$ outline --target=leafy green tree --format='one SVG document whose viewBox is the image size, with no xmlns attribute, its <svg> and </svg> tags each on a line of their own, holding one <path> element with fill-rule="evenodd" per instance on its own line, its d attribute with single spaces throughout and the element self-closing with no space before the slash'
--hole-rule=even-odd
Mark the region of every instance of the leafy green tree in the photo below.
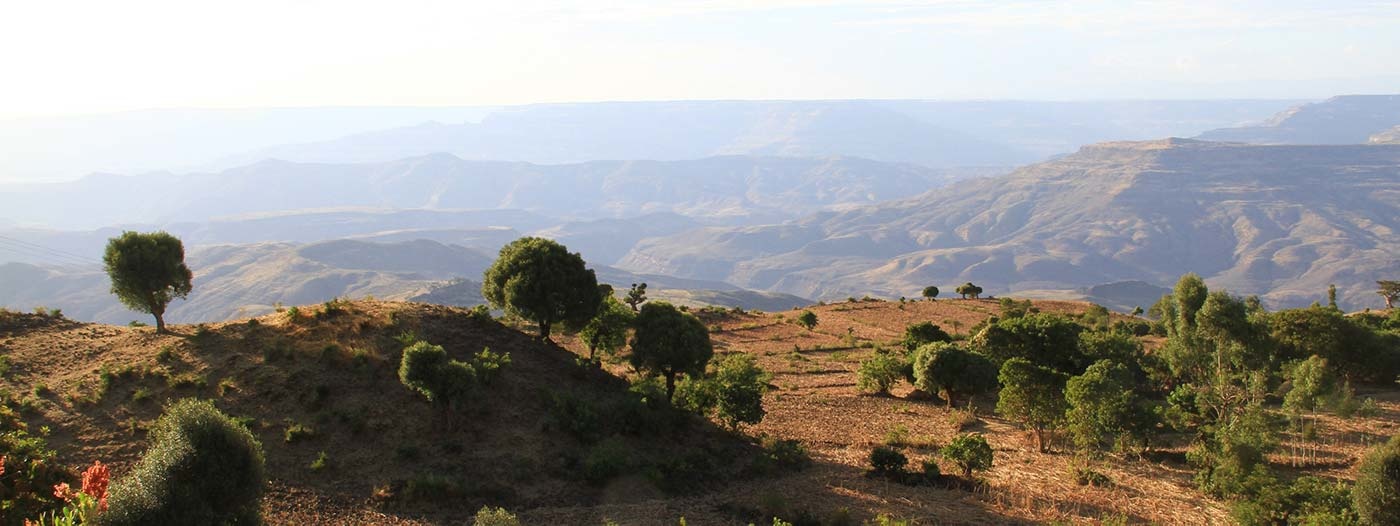
<svg viewBox="0 0 1400 526">
<path fill-rule="evenodd" d="M 1393 309 L 1395 300 L 1400 299 L 1400 281 L 1392 280 L 1377 280 L 1378 289 L 1377 293 L 1382 297 L 1386 304 L 1386 309 Z"/>
<path fill-rule="evenodd" d="M 168 407 L 149 432 L 150 447 L 127 476 L 114 482 L 109 495 L 109 508 L 98 517 L 99 524 L 118 526 L 161 524 L 261 524 L 260 503 L 265 483 L 263 450 L 261 445 L 248 429 L 216 409 L 212 402 L 184 398 Z"/>
<path fill-rule="evenodd" d="M 192 271 L 185 265 L 183 244 L 179 239 L 165 232 L 143 233 L 125 231 L 120 236 L 110 239 L 104 253 L 104 267 L 111 281 L 111 292 L 126 306 L 130 309 L 151 314 L 155 317 L 157 333 L 166 333 L 164 314 L 169 303 L 175 298 L 185 298 L 192 291 Z"/>
<path fill-rule="evenodd" d="M 934 301 L 940 292 L 939 288 L 935 286 L 928 286 L 923 289 L 921 293 L 923 297 L 931 301 Z"/>
<path fill-rule="evenodd" d="M 987 470 L 993 466 L 993 451 L 983 435 L 972 433 L 959 435 L 941 450 L 941 455 L 946 459 L 955 463 L 962 470 L 964 478 L 970 478 L 974 470 Z"/>
<path fill-rule="evenodd" d="M 635 312 L 611 295 L 604 295 L 603 303 L 592 319 L 582 329 L 578 334 L 589 350 L 588 358 L 591 362 L 598 351 L 608 354 L 613 354 L 622 348 L 626 343 L 627 333 L 635 316 Z"/>
<path fill-rule="evenodd" d="M 895 475 L 903 472 L 908 462 L 907 457 L 902 453 L 896 449 L 886 446 L 878 446 L 872 450 L 869 458 L 873 469 L 876 473 L 884 475 Z"/>
<path fill-rule="evenodd" d="M 1400 436 L 1394 436 L 1386 443 L 1375 448 L 1365 456 L 1358 467 L 1355 486 L 1352 491 L 1353 507 L 1364 523 L 1373 525 L 1400 524 Z"/>
<path fill-rule="evenodd" d="M 1016 357 L 1026 358 L 1034 363 L 1072 374 L 1080 372 L 1088 365 L 1079 351 L 1079 334 L 1084 331 L 1084 327 L 1060 315 L 1041 313 L 1028 315 L 1019 318 L 1001 319 L 989 325 L 976 335 L 971 342 L 972 347 L 997 362 Z"/>
<path fill-rule="evenodd" d="M 1337 382 L 1330 369 L 1327 360 L 1319 356 L 1314 355 L 1305 360 L 1294 365 L 1288 372 L 1287 376 L 1292 386 L 1284 397 L 1284 408 L 1300 412 L 1313 412 L 1337 391 Z"/>
<path fill-rule="evenodd" d="M 961 295 L 965 299 L 970 297 L 974 299 L 978 298 L 983 291 L 982 288 L 970 282 L 968 282 L 955 288 L 955 292 Z"/>
<path fill-rule="evenodd" d="M 1132 390 L 1133 378 L 1126 366 L 1104 359 L 1092 365 L 1081 375 L 1067 379 L 1065 391 L 1065 399 L 1069 407 L 1066 416 L 1067 425 L 1076 445 L 1085 450 L 1098 450 L 1107 449 L 1119 443 L 1132 429 L 1133 412 L 1138 410 L 1136 396 Z"/>
<path fill-rule="evenodd" d="M 1047 452 L 1044 431 L 1058 427 L 1063 420 L 1068 407 L 1065 397 L 1065 389 L 1068 376 L 1055 370 L 1033 364 L 1028 360 L 1019 357 L 1010 359 L 1003 363 L 998 379 L 1002 386 L 996 408 L 997 412 L 1010 419 L 1018 422 L 1033 433 L 1038 452 Z"/>
<path fill-rule="evenodd" d="M 929 343 L 944 342 L 951 342 L 954 338 L 938 326 L 931 322 L 926 321 L 906 326 L 902 342 L 902 344 L 908 352 L 913 352 L 919 347 Z"/>
<path fill-rule="evenodd" d="M 1329 284 L 1328 289 L 1327 295 L 1328 299 L 1328 306 L 1330 309 L 1339 310 L 1339 307 L 1337 301 L 1337 290 L 1335 284 Z"/>
<path fill-rule="evenodd" d="M 1377 360 L 1388 353 L 1382 337 L 1336 310 L 1322 307 L 1307 308 L 1282 310 L 1271 314 L 1268 319 L 1268 333 L 1279 352 L 1278 360 L 1304 359 L 1314 355 L 1324 358 L 1344 376 L 1349 379 L 1383 380 L 1394 375 L 1393 370 Z"/>
<path fill-rule="evenodd" d="M 722 422 L 731 429 L 737 429 L 740 424 L 754 425 L 761 422 L 766 413 L 762 403 L 762 398 L 767 389 L 771 376 L 758 366 L 752 355 L 741 353 L 733 353 L 722 359 L 716 368 L 713 380 L 716 385 L 717 415 Z"/>
<path fill-rule="evenodd" d="M 972 396 L 990 391 L 997 387 L 997 367 L 986 356 L 966 350 L 949 343 L 933 343 L 920 347 L 915 353 L 913 368 L 916 387 L 928 393 L 943 392 L 948 406 L 954 406 L 957 397 Z"/>
<path fill-rule="evenodd" d="M 810 331 L 818 324 L 818 316 L 811 310 L 804 310 L 796 317 L 797 323 Z"/>
<path fill-rule="evenodd" d="M 666 302 L 649 302 L 642 306 L 634 322 L 635 329 L 631 343 L 631 364 L 638 370 L 665 376 L 668 401 L 674 397 L 676 377 L 681 374 L 695 376 L 702 375 L 713 354 L 713 349 L 708 330 L 700 320 Z"/>
<path fill-rule="evenodd" d="M 861 362 L 857 372 L 857 386 L 860 391 L 884 395 L 889 393 L 890 388 L 901 378 L 905 376 L 905 371 L 909 365 L 905 360 L 893 353 L 880 350 L 871 357 Z"/>
<path fill-rule="evenodd" d="M 638 310 L 639 306 L 647 300 L 646 293 L 647 285 L 644 281 L 643 283 L 632 283 L 624 301 L 632 309 L 635 314 Z"/>
<path fill-rule="evenodd" d="M 1135 306 L 1131 312 L 1130 314 L 1135 317 L 1141 316 L 1144 312 L 1141 306 Z"/>
<path fill-rule="evenodd" d="M 484 274 L 482 294 L 494 307 L 503 309 L 524 319 L 539 323 L 539 339 L 548 341 L 552 323 L 562 322 L 574 327 L 581 327 L 593 318 L 602 303 L 602 299 L 594 271 L 587 268 L 580 254 L 568 252 L 567 248 L 554 241 L 537 237 L 522 237 L 501 248 L 498 258 Z"/>
</svg>

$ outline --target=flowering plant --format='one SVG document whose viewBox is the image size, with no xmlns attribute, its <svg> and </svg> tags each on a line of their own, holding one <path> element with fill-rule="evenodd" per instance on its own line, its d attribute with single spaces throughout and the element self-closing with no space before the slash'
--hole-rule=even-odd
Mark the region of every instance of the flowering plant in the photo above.
<svg viewBox="0 0 1400 526">
<path fill-rule="evenodd" d="M 73 526 L 88 523 L 90 518 L 107 509 L 107 490 L 110 483 L 110 470 L 98 460 L 82 474 L 82 487 L 75 493 L 67 482 L 54 485 L 54 497 L 66 502 L 63 508 L 40 515 L 37 522 L 25 521 L 26 526 Z"/>
</svg>

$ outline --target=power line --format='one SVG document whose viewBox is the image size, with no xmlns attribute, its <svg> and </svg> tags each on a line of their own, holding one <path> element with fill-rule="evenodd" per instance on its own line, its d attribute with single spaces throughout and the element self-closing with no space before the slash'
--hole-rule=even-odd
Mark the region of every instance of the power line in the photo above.
<svg viewBox="0 0 1400 526">
<path fill-rule="evenodd" d="M 36 259 L 45 263 L 65 265 L 90 266 L 92 262 L 62 257 L 28 248 L 18 245 L 10 245 L 0 241 L 0 250 L 5 251 L 25 257 L 28 259 Z"/>
<path fill-rule="evenodd" d="M 0 242 L 7 242 L 13 245 L 17 245 L 34 249 L 53 254 L 59 256 L 91 263 L 100 263 L 97 259 L 87 256 L 53 248 L 38 244 L 4 236 L 0 236 Z"/>
</svg>

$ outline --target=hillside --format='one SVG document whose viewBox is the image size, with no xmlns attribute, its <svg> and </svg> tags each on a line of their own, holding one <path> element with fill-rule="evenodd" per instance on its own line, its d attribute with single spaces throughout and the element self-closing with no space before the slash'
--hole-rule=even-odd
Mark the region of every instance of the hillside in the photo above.
<svg viewBox="0 0 1400 526">
<path fill-rule="evenodd" d="M 1259 125 L 1217 129 L 1200 134 L 1197 138 L 1206 140 L 1266 144 L 1356 144 L 1376 142 L 1373 138 L 1400 124 L 1400 95 L 1347 95 L 1334 97 L 1324 101 L 1296 106 L 1279 113 Z"/>
<path fill-rule="evenodd" d="M 730 282 L 743 287 L 827 299 L 870 293 L 886 297 L 913 296 L 925 285 L 951 286 L 973 280 L 993 295 L 1024 290 L 1071 289 L 1134 279 L 1162 287 L 1186 272 L 1198 272 L 1213 284 L 1239 294 L 1258 294 L 1275 307 L 1305 305 L 1320 299 L 1329 283 L 1335 283 L 1346 308 L 1375 307 L 1374 280 L 1400 274 L 1400 145 L 1258 146 L 1172 139 L 1161 141 L 1095 144 L 1063 158 L 1022 168 L 1006 176 L 967 181 L 914 198 L 839 212 L 818 213 L 796 222 L 760 227 L 698 229 L 668 237 L 645 240 L 618 265 L 630 270 Z"/>
<path fill-rule="evenodd" d="M 616 377 L 574 366 L 573 355 L 494 322 L 473 319 L 460 309 L 396 302 L 339 303 L 332 315 L 317 306 L 303 307 L 296 322 L 283 313 L 238 322 L 174 327 L 175 335 L 155 336 L 149 330 L 85 324 L 14 314 L 0 324 L 0 348 L 12 366 L 0 386 L 29 400 L 28 424 L 52 426 L 50 441 L 66 464 L 77 466 L 99 457 L 120 475 L 141 452 L 143 433 L 165 400 L 189 396 L 213 398 L 224 411 L 248 419 L 267 451 L 271 490 L 263 508 L 270 524 L 336 521 L 341 524 L 453 524 L 482 504 L 505 505 L 529 524 L 673 524 L 682 515 L 692 524 L 746 523 L 765 513 L 858 521 L 882 512 L 939 524 L 1027 524 L 1058 520 L 1086 523 L 1119 516 L 1133 523 L 1199 524 L 1226 521 L 1226 505 L 1197 493 L 1178 445 L 1159 444 L 1161 456 L 1150 461 L 1100 460 L 1091 465 L 1114 481 L 1107 488 L 1074 484 L 1072 454 L 1034 454 L 1023 431 L 990 413 L 993 400 L 977 399 L 983 415 L 971 428 L 989 438 L 997 456 L 981 491 L 899 484 L 866 475 L 869 449 L 902 435 L 910 455 L 924 455 L 959 432 L 952 410 L 900 387 L 892 396 L 861 395 L 856 386 L 856 367 L 880 345 L 892 345 L 909 322 L 935 321 L 958 335 L 999 311 L 994 300 L 943 300 L 935 302 L 852 301 L 810 307 L 821 321 L 810 331 L 791 322 L 797 312 L 765 313 L 706 310 L 698 313 L 710 328 L 717 354 L 739 352 L 753 355 L 774 376 L 764 402 L 768 415 L 750 434 L 800 440 L 810 451 L 815 464 L 803 471 L 760 474 L 721 470 L 723 479 L 675 495 L 661 491 L 649 477 L 623 477 L 601 487 L 584 483 L 568 459 L 581 454 L 582 445 L 549 426 L 550 391 L 605 399 L 626 386 Z M 436 430 L 432 408 L 401 386 L 394 374 L 398 345 L 392 338 L 408 328 L 461 358 L 485 346 L 513 357 L 499 383 L 453 434 Z M 1345 420 L 1323 414 L 1319 471 L 1345 480 L 1371 432 L 1392 433 L 1400 410 L 1400 390 L 1367 391 L 1381 403 L 1378 416 Z M 643 455 L 677 454 L 676 448 L 701 448 L 708 459 L 747 458 L 751 446 L 703 425 L 697 432 L 667 437 L 625 437 Z M 443 501 L 407 489 L 412 480 L 422 488 L 428 474 L 456 484 Z M 1084 302 L 1034 301 L 1042 312 L 1074 315 L 1085 311 Z M 288 441 L 285 432 L 293 423 L 311 427 L 313 435 Z M 324 450 L 330 467 L 318 470 L 307 467 Z M 567 350 L 583 352 L 578 342 L 566 336 L 560 342 Z M 40 383 L 51 391 L 40 396 L 28 395 Z M 113 373 L 103 388 L 102 370 Z M 607 370 L 626 374 L 616 363 Z"/>
<path fill-rule="evenodd" d="M 187 261 L 195 275 L 195 287 L 187 299 L 174 301 L 167 314 L 169 320 L 180 323 L 219 321 L 269 313 L 278 305 L 314 304 L 337 298 L 407 299 L 444 305 L 471 306 L 482 304 L 478 281 L 498 246 L 480 249 L 426 239 L 386 242 L 345 239 L 312 243 L 265 243 L 201 246 L 188 250 Z M 0 307 L 26 311 L 38 306 L 61 309 L 69 318 L 122 325 L 133 320 L 148 322 L 148 315 L 126 309 L 109 293 L 110 281 L 99 265 L 65 266 L 0 263 Z M 647 282 L 654 297 L 672 299 L 685 305 L 781 309 L 807 304 L 810 300 L 788 294 L 748 291 L 726 283 L 628 272 L 598 264 L 595 268 L 599 280 L 623 291 L 632 283 Z M 484 236 L 482 242 L 495 242 L 495 236 Z M 454 284 L 447 282 L 463 279 L 470 281 Z"/>
</svg>

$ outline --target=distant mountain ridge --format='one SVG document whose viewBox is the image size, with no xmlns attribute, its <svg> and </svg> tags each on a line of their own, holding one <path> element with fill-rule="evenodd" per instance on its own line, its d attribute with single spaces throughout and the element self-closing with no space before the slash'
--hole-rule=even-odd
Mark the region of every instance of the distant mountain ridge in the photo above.
<svg viewBox="0 0 1400 526">
<path fill-rule="evenodd" d="M 1288 109 L 1257 125 L 1213 130 L 1201 134 L 1196 138 L 1215 141 L 1244 142 L 1254 144 L 1360 144 L 1370 142 L 1383 142 L 1396 127 L 1400 127 L 1400 95 L 1347 95 L 1334 97 L 1321 102 L 1305 104 Z"/>
<path fill-rule="evenodd" d="M 1021 168 L 1006 176 L 970 180 L 914 198 L 842 212 L 824 212 L 785 225 L 704 229 L 644 241 L 618 264 L 626 269 L 725 281 L 746 287 L 827 299 L 869 293 L 890 297 L 913 296 L 926 284 L 949 286 L 972 280 L 996 295 L 1038 289 L 1073 289 L 1133 279 L 1163 286 L 1185 272 L 1200 272 L 1214 285 L 1243 294 L 1259 294 L 1276 306 L 1305 305 L 1320 298 L 1329 283 L 1337 283 L 1344 301 L 1357 306 L 1375 304 L 1374 280 L 1400 274 L 1400 145 L 1310 146 L 1254 146 L 1179 139 L 1093 144 L 1070 156 Z"/>
</svg>

